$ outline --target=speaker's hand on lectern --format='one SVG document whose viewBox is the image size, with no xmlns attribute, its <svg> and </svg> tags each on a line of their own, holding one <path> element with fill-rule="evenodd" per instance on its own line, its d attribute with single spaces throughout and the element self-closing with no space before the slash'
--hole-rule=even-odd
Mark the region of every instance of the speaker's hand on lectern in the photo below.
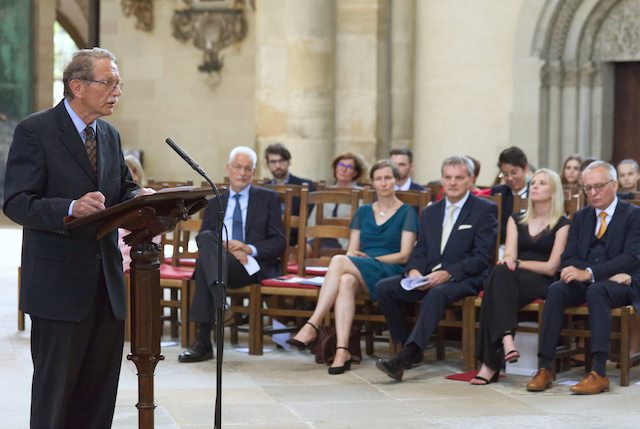
<svg viewBox="0 0 640 429">
<path fill-rule="evenodd" d="M 80 218 L 96 213 L 105 209 L 105 205 L 104 204 L 106 200 L 104 195 L 98 191 L 94 191 L 86 194 L 74 202 L 72 210 L 72 216 L 76 218 Z"/>
</svg>

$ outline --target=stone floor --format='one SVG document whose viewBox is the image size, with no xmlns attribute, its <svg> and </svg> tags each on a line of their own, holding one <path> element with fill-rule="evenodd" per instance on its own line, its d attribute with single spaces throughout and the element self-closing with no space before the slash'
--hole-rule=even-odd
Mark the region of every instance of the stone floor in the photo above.
<svg viewBox="0 0 640 429">
<path fill-rule="evenodd" d="M 460 354 L 452 349 L 447 351 L 447 360 L 436 362 L 433 350 L 427 350 L 423 364 L 405 374 L 403 382 L 395 382 L 374 368 L 375 357 L 367 357 L 345 375 L 329 376 L 325 367 L 315 364 L 308 352 L 276 350 L 272 342 L 268 339 L 264 346 L 272 350 L 261 356 L 249 356 L 226 342 L 223 368 L 222 421 L 224 427 L 297 429 L 302 428 L 330 429 L 421 428 L 635 428 L 640 427 L 640 386 L 619 387 L 619 374 L 611 363 L 607 370 L 613 387 L 610 392 L 588 397 L 571 395 L 568 386 L 555 384 L 551 390 L 535 394 L 526 392 L 524 386 L 530 377 L 510 375 L 487 387 L 472 386 L 464 382 L 446 380 L 444 376 L 460 372 Z M 19 264 L 20 230 L 5 227 L 0 230 L 0 348 L 0 428 L 27 428 L 29 415 L 31 366 L 29 346 L 29 331 L 19 332 L 16 324 L 17 268 Z M 176 357 L 182 350 L 177 346 L 163 348 L 166 359 L 158 364 L 155 380 L 155 395 L 158 406 L 155 412 L 156 428 L 212 428 L 214 423 L 215 381 L 215 361 L 193 364 L 179 364 Z M 135 367 L 124 357 L 113 427 L 119 429 L 137 428 L 137 384 Z M 558 382 L 582 379 L 581 369 L 558 375 Z M 640 381 L 640 370 L 636 368 L 631 371 L 632 383 Z M 384 356 L 388 349 L 379 343 L 375 348 L 378 356 Z M 247 338 L 241 335 L 239 347 L 246 345 Z M 126 343 L 125 356 L 130 349 Z"/>
</svg>

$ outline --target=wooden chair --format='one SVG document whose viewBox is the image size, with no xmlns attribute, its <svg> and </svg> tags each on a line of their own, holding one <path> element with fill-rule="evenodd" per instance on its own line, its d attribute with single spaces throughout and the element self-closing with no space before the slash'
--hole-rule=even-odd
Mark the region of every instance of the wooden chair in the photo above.
<svg viewBox="0 0 640 429">
<path fill-rule="evenodd" d="M 186 186 L 193 186 L 194 182 L 193 179 L 188 179 L 185 181 L 164 181 L 156 180 L 153 178 L 148 178 L 148 183 L 147 187 L 157 190 L 168 188 Z"/>
<path fill-rule="evenodd" d="M 300 200 L 300 219 L 299 224 L 297 258 L 298 263 L 297 270 L 298 277 L 303 277 L 307 267 L 329 266 L 330 258 L 322 255 L 321 238 L 348 238 L 350 234 L 348 219 L 326 219 L 329 223 L 323 223 L 320 216 L 320 222 L 312 226 L 307 225 L 309 205 L 315 205 L 321 215 L 322 205 L 328 203 L 351 204 L 351 217 L 355 213 L 358 203 L 358 190 L 351 190 L 351 194 L 340 191 L 335 192 L 332 190 L 309 192 L 307 188 L 302 188 Z M 299 306 L 293 309 L 289 308 L 262 308 L 262 300 L 265 295 L 280 297 L 299 298 L 308 301 L 317 301 L 319 287 L 297 283 L 293 284 L 271 279 L 273 280 L 263 281 L 261 285 L 250 285 L 250 354 L 262 354 L 263 340 L 263 316 L 275 317 L 277 316 L 310 317 L 314 311 L 304 309 Z M 306 242 L 310 239 L 319 244 L 313 246 L 310 254 L 307 254 Z M 289 331 L 288 330 L 270 330 L 271 334 Z M 329 323 L 330 315 L 326 315 L 324 323 Z"/>
</svg>

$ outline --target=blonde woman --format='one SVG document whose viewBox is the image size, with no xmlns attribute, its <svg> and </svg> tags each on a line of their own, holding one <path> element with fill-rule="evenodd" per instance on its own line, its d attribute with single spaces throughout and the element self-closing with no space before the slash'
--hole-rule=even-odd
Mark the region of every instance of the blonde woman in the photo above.
<svg viewBox="0 0 640 429">
<path fill-rule="evenodd" d="M 549 285 L 556 280 L 569 230 L 569 221 L 565 216 L 563 189 L 560 177 L 554 172 L 548 169 L 539 169 L 530 181 L 528 206 L 527 212 L 513 214 L 508 220 L 504 256 L 491 271 L 489 277 L 485 280 L 475 356 L 483 362 L 479 375 L 470 381 L 473 385 L 484 385 L 497 381 L 500 368 L 507 362 L 516 362 L 520 356 L 514 345 L 514 337 L 518 324 L 518 310 L 536 299 L 544 299 Z"/>
</svg>

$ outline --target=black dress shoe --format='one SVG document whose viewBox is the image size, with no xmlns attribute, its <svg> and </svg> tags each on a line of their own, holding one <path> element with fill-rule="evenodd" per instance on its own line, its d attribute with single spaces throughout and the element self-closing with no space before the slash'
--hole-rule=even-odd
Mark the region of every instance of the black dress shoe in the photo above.
<svg viewBox="0 0 640 429">
<path fill-rule="evenodd" d="M 213 352 L 212 348 L 208 348 L 200 341 L 195 341 L 186 351 L 180 354 L 178 360 L 183 363 L 198 362 L 204 361 L 208 360 L 213 359 Z"/>
<path fill-rule="evenodd" d="M 376 363 L 376 368 L 377 368 L 392 378 L 401 382 L 405 368 L 405 367 L 400 358 L 396 356 L 389 360 L 385 360 L 379 359 Z"/>
</svg>

